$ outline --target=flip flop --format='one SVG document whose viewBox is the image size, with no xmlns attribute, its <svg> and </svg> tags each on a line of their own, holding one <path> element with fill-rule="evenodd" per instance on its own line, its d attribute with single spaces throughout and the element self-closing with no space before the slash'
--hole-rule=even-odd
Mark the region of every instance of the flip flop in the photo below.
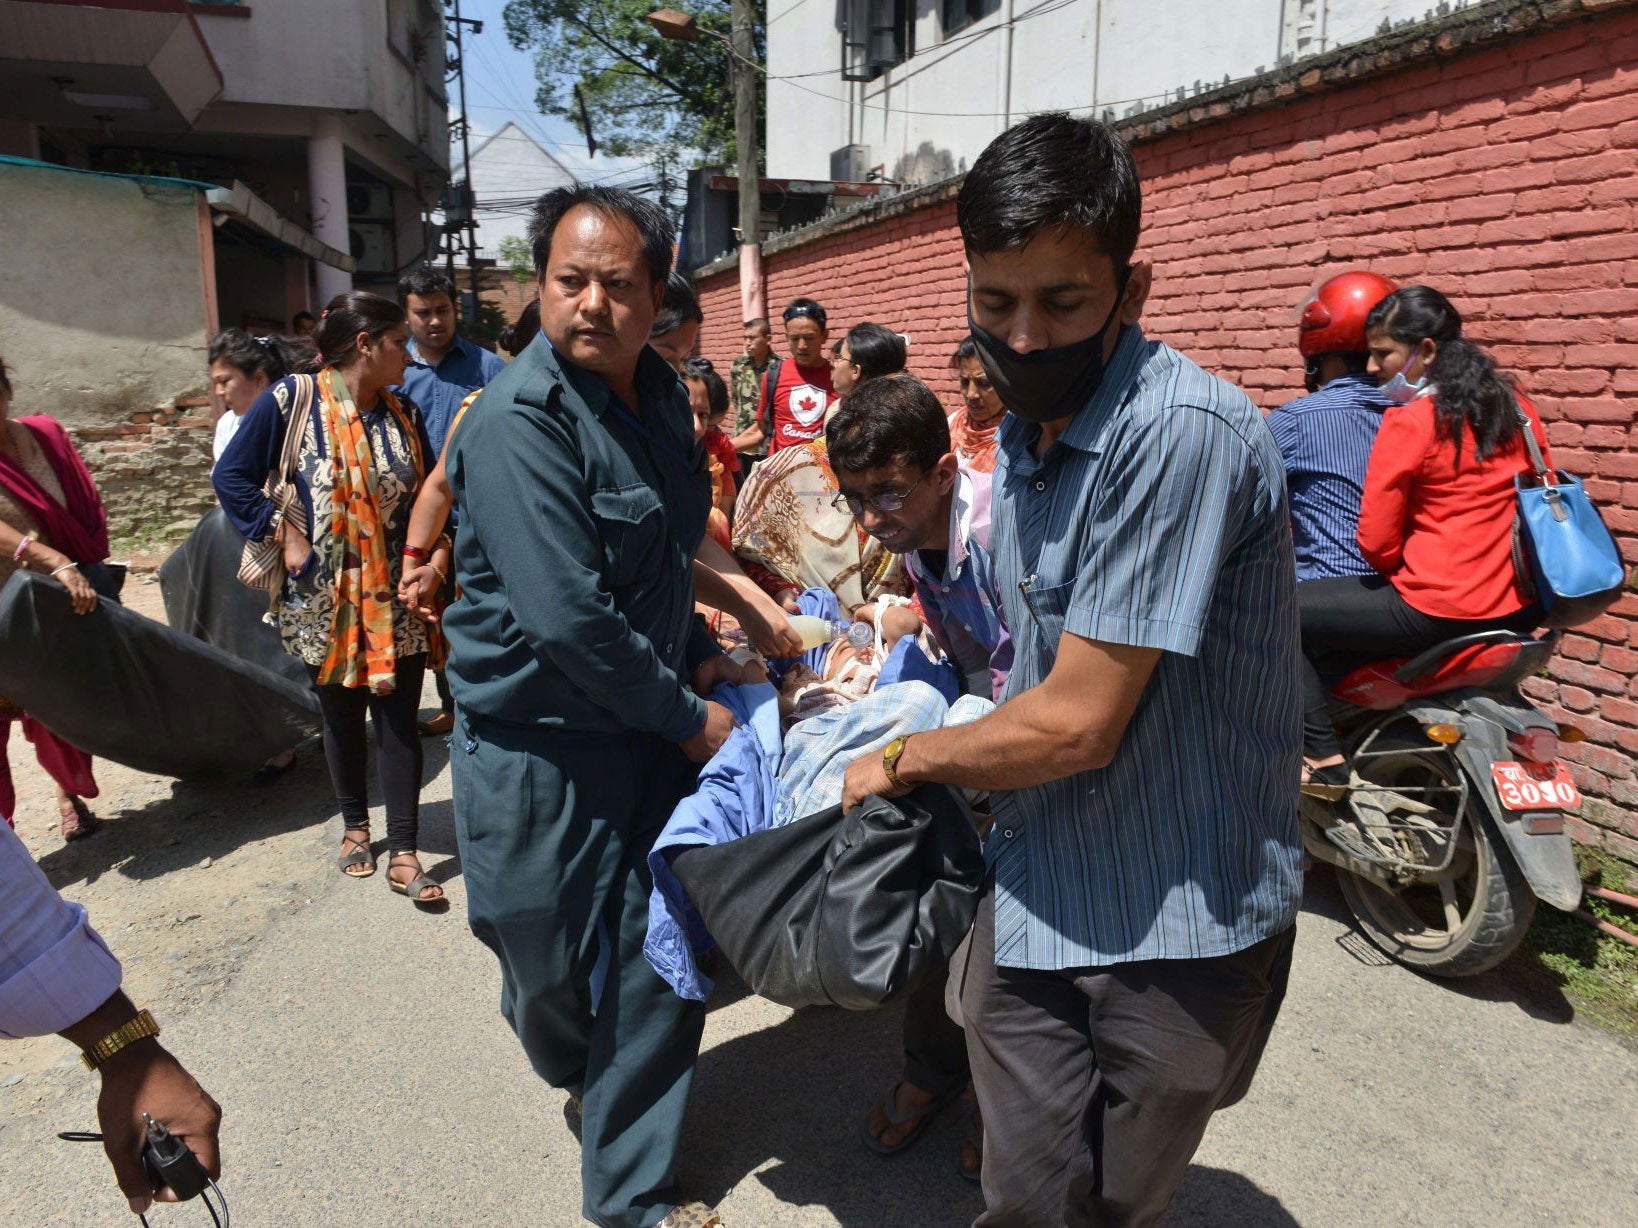
<svg viewBox="0 0 1638 1228">
<path fill-rule="evenodd" d="M 959 1095 L 959 1091 L 943 1095 L 924 1105 L 912 1107 L 901 1112 L 896 1107 L 897 1092 L 904 1080 L 893 1083 L 880 1105 L 891 1129 L 914 1121 L 914 1128 L 895 1145 L 885 1145 L 870 1129 L 870 1118 L 868 1114 L 860 1128 L 860 1140 L 867 1149 L 884 1156 L 895 1155 L 909 1148 L 922 1134 L 937 1114 Z"/>
</svg>

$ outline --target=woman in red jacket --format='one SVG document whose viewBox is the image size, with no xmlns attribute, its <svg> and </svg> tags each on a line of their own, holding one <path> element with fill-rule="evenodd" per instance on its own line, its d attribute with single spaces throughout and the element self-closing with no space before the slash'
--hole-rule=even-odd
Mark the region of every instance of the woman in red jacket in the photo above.
<svg viewBox="0 0 1638 1228">
<path fill-rule="evenodd" d="M 1305 670 L 1305 739 L 1304 792 L 1335 801 L 1347 788 L 1349 771 L 1326 710 L 1326 690 L 1313 659 L 1326 652 L 1409 655 L 1454 637 L 1489 629 L 1529 630 L 1539 622 L 1540 610 L 1521 589 L 1512 562 L 1511 534 L 1516 508 L 1514 477 L 1530 468 L 1519 419 L 1522 411 L 1546 455 L 1548 443 L 1533 405 L 1480 347 L 1462 337 L 1460 315 L 1442 294 L 1425 286 L 1409 286 L 1386 297 L 1366 320 L 1370 367 L 1392 405 L 1384 414 L 1368 464 L 1358 529 L 1361 552 L 1380 575 L 1309 581 L 1299 585 Z"/>
</svg>

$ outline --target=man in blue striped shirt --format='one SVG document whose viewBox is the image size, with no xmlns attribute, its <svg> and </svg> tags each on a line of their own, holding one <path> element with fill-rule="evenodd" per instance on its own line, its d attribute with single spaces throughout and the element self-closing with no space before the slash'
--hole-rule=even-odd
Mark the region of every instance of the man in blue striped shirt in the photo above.
<svg viewBox="0 0 1638 1228">
<path fill-rule="evenodd" d="M 1015 656 L 1003 703 L 992 715 L 964 727 L 916 734 L 850 766 L 844 803 L 933 781 L 994 791 L 995 826 L 987 847 L 992 874 L 959 978 L 974 1084 L 984 1118 L 983 1225 L 1153 1224 L 1171 1200 L 1213 1112 L 1245 1094 L 1284 995 L 1300 898 L 1298 632 L 1288 508 L 1278 450 L 1251 401 L 1138 328 L 1153 270 L 1134 258 L 1142 197 L 1130 153 L 1101 124 L 1043 114 L 998 136 L 969 172 L 959 198 L 974 342 L 1010 416 L 1002 427 L 991 545 Z"/>
<path fill-rule="evenodd" d="M 1356 539 L 1367 464 L 1387 401 L 1378 390 L 1377 380 L 1366 372 L 1365 321 L 1371 309 L 1396 288 L 1384 278 L 1365 271 L 1352 271 L 1327 279 L 1304 306 L 1299 331 L 1299 344 L 1310 394 L 1273 411 L 1267 419 L 1286 470 L 1298 580 L 1370 575 L 1374 570 L 1363 558 Z"/>
</svg>

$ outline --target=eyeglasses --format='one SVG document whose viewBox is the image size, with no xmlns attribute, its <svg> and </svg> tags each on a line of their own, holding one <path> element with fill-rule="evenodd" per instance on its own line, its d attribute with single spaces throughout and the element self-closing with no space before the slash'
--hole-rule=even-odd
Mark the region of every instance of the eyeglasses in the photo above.
<svg viewBox="0 0 1638 1228">
<path fill-rule="evenodd" d="M 894 512 L 902 509 L 906 500 L 928 477 L 930 470 L 903 492 L 884 492 L 864 498 L 843 493 L 836 496 L 831 502 L 831 506 L 838 512 L 846 511 L 857 519 L 867 508 L 884 513 Z"/>
<path fill-rule="evenodd" d="M 816 306 L 794 306 L 786 309 L 782 317 L 786 322 L 796 318 L 809 318 L 823 326 L 824 320 L 824 312 Z"/>
</svg>

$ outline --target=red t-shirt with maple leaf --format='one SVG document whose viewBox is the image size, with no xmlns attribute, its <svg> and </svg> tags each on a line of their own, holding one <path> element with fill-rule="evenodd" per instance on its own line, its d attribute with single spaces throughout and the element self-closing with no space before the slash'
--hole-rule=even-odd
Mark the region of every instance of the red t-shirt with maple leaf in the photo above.
<svg viewBox="0 0 1638 1228">
<path fill-rule="evenodd" d="M 773 418 L 769 435 L 768 452 L 770 456 L 782 448 L 807 442 L 823 436 L 826 410 L 836 399 L 829 363 L 814 367 L 803 367 L 788 359 L 780 363 L 778 380 L 772 400 Z M 766 372 L 763 377 L 762 405 L 767 405 Z"/>
</svg>

